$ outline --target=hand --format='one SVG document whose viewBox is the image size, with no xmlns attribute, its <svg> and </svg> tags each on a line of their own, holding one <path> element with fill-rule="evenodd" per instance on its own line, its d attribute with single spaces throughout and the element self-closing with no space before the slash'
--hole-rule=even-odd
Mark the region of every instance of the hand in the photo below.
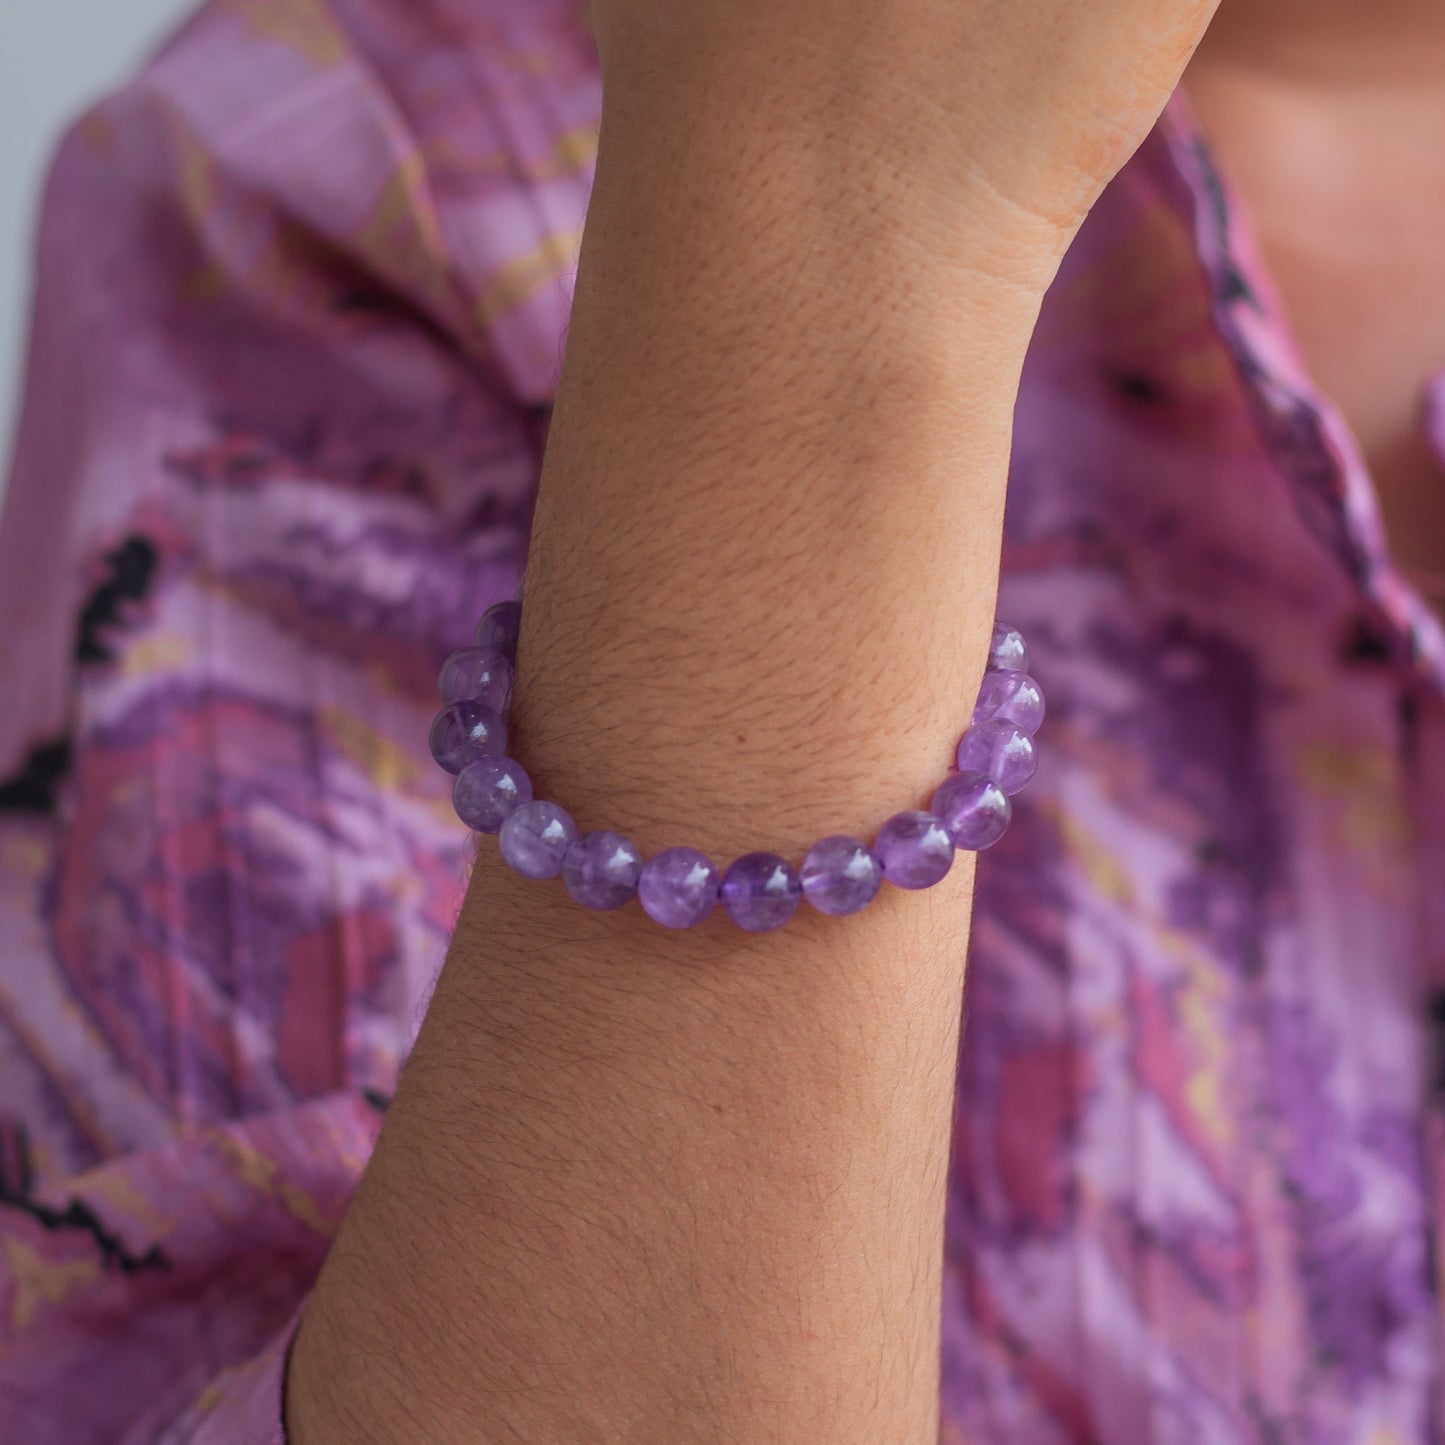
<svg viewBox="0 0 1445 1445">
<path fill-rule="evenodd" d="M 1044 284 L 1101 191 L 1147 136 L 1212 17 L 1219 0 L 780 0 L 593 0 L 592 18 L 604 72 L 604 110 L 638 115 L 673 92 L 684 110 L 706 94 L 712 107 L 732 103 L 738 125 L 763 124 L 792 144 L 826 132 L 837 144 L 836 183 L 844 189 L 857 176 L 878 190 L 871 160 L 884 157 L 909 197 L 912 223 L 997 236 L 1001 263 L 1016 244 L 1041 265 Z"/>
</svg>

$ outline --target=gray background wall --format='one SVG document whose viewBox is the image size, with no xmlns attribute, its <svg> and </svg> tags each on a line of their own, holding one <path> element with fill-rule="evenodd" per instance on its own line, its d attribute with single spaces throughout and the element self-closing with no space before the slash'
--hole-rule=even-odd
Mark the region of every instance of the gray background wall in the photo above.
<svg viewBox="0 0 1445 1445">
<path fill-rule="evenodd" d="M 31 249 L 36 204 L 48 157 L 62 127 L 125 74 L 181 18 L 196 6 L 197 0 L 0 0 L 0 496 L 7 476 L 28 316 Z"/>
</svg>

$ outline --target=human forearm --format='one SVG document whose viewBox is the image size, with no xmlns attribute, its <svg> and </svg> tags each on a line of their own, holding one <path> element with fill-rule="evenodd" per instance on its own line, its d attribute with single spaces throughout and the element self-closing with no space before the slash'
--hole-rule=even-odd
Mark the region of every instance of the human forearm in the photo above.
<svg viewBox="0 0 1445 1445">
<path fill-rule="evenodd" d="M 787 850 L 831 824 L 864 828 L 936 778 L 982 665 L 992 613 L 1013 398 L 1038 299 L 980 270 L 963 236 L 931 253 L 911 231 L 906 210 L 869 218 L 868 203 L 824 173 L 831 159 L 792 136 L 785 150 L 761 127 L 731 129 L 732 155 L 718 154 L 706 135 L 622 154 L 609 171 L 606 140 L 589 219 L 564 372 L 535 514 L 513 720 L 517 749 L 561 798 L 600 819 L 653 830 L 645 842 L 662 842 L 676 830 L 719 853 L 770 839 Z M 629 789 L 623 812 L 612 799 L 619 785 Z"/>
<path fill-rule="evenodd" d="M 886 888 L 863 915 L 826 920 L 804 907 L 782 932 L 747 936 L 718 916 L 688 933 L 663 932 L 635 909 L 585 914 L 561 887 L 517 880 L 484 843 L 457 938 L 387 1126 L 297 1347 L 293 1423 L 299 1445 L 398 1437 L 396 1421 L 428 1440 L 932 1444 L 936 1431 L 941 1222 L 970 875 L 963 855 L 943 884 L 920 894 Z M 647 853 L 686 840 L 723 863 L 755 846 L 796 857 L 824 832 L 871 834 L 890 812 L 922 804 L 946 767 L 981 670 L 992 608 L 1013 392 L 1039 298 L 1055 257 L 1009 206 L 960 208 L 909 207 L 895 157 L 850 145 L 854 168 L 840 179 L 837 130 L 810 131 L 796 96 L 763 91 L 755 108 L 653 106 L 605 128 L 561 389 L 537 504 L 511 731 L 539 793 L 569 808 L 582 828 L 619 827 Z"/>
<path fill-rule="evenodd" d="M 637 911 L 588 916 L 554 884 L 523 884 L 500 867 L 492 842 L 483 847 L 456 944 L 333 1272 L 338 1296 L 374 1281 L 383 1337 L 405 1338 L 408 1290 L 464 1321 L 458 1355 L 429 1343 L 434 1396 L 459 1393 L 478 1438 L 637 1440 L 928 1440 L 935 1406 L 941 1208 L 970 876 L 963 854 L 945 883 L 921 895 L 887 889 L 864 916 L 834 921 L 802 911 L 784 931 L 750 938 L 717 917 L 687 934 L 665 934 Z M 621 827 L 646 851 L 688 840 L 723 862 L 753 846 L 795 857 L 827 831 L 870 836 L 888 813 L 922 804 L 945 770 L 981 668 L 991 619 L 1012 391 L 1032 316 L 1013 290 L 971 273 L 966 251 L 931 259 L 902 232 L 842 235 L 858 222 L 804 191 L 797 148 L 725 181 L 711 174 L 676 211 L 623 170 L 608 179 L 604 144 L 562 388 L 538 502 L 513 715 L 515 746 L 539 788 L 588 826 Z"/>
</svg>

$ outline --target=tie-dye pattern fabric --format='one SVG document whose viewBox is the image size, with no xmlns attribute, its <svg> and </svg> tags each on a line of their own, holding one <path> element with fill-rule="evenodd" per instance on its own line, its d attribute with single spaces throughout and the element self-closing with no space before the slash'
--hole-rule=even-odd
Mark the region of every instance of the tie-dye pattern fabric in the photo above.
<svg viewBox="0 0 1445 1445">
<path fill-rule="evenodd" d="M 19 1445 L 279 1443 L 284 1347 L 375 1134 L 459 906 L 468 843 L 423 745 L 438 664 L 488 602 L 512 592 L 522 563 L 594 158 L 601 86 L 584 4 L 551 0 L 216 0 L 126 89 L 80 120 L 63 143 L 46 200 L 28 388 L 0 549 L 0 1439 Z M 1310 385 L 1232 193 L 1180 95 L 1082 230 L 1045 305 L 1021 395 L 1000 610 L 1027 628 L 1052 705 L 1043 764 L 1004 843 L 983 858 L 968 979 L 947 1229 L 944 1445 L 1418 1445 L 1444 1430 L 1436 1239 L 1445 1204 L 1430 1008 L 1445 977 L 1445 634 L 1388 558 L 1371 483 L 1349 428 Z M 1424 397 L 1420 422 L 1445 457 L 1445 381 Z"/>
</svg>

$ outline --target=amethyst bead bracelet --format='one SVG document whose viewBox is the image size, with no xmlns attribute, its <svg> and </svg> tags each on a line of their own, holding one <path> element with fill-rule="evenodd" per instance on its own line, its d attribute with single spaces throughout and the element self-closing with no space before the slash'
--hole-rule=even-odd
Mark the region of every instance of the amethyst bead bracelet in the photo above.
<svg viewBox="0 0 1445 1445">
<path fill-rule="evenodd" d="M 830 835 L 813 844 L 797 869 L 780 855 L 758 850 L 739 857 L 721 872 L 706 855 L 691 847 L 671 846 L 646 859 L 630 838 L 605 828 L 581 834 L 571 816 L 556 802 L 534 798 L 531 777 L 504 751 L 522 609 L 520 596 L 496 603 L 480 619 L 471 645 L 451 654 L 442 668 L 438 686 L 443 706 L 430 728 L 430 750 L 439 765 L 454 775 L 453 802 L 460 819 L 476 832 L 497 834 L 502 858 L 515 871 L 533 880 L 560 876 L 573 899 L 594 911 L 619 908 L 636 896 L 645 913 L 662 926 L 685 929 L 701 922 L 718 906 L 745 931 L 770 931 L 789 921 L 805 899 L 818 912 L 840 917 L 856 913 L 871 903 L 885 881 L 903 889 L 927 889 L 949 873 L 956 850 L 980 851 L 998 842 L 1012 818 L 1011 797 L 1029 784 L 1038 763 L 1034 737 L 1045 716 L 1044 696 L 1028 669 L 1028 649 L 1018 629 L 996 623 L 985 674 L 970 722 L 957 747 L 955 765 L 933 793 L 928 808 L 902 811 L 883 822 L 872 844 L 848 835 Z"/>
</svg>

